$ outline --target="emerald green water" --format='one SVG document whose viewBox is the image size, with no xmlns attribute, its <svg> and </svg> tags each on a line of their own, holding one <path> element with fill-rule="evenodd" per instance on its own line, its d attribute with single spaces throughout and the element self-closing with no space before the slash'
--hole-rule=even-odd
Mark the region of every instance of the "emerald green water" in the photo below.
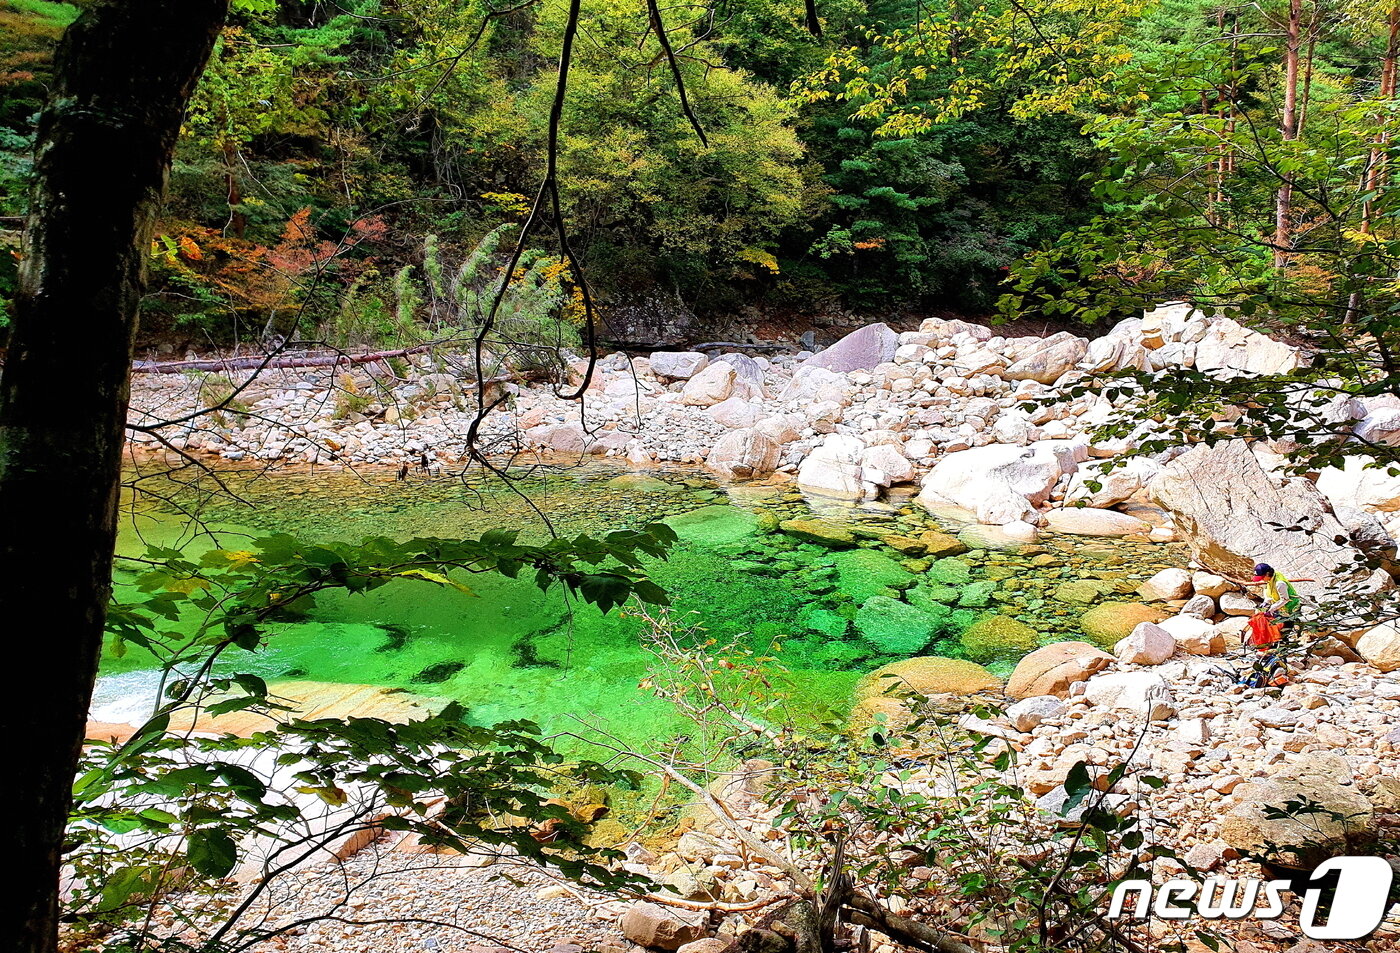
<svg viewBox="0 0 1400 953">
<path fill-rule="evenodd" d="M 1052 536 L 1018 552 L 975 549 L 952 560 L 910 559 L 886 540 L 933 529 L 950 530 L 907 499 L 861 507 L 809 505 L 790 485 L 716 486 L 708 477 L 687 469 L 635 475 L 600 465 L 520 476 L 514 491 L 493 478 L 394 481 L 392 473 L 228 473 L 224 477 L 241 501 L 169 486 L 165 490 L 198 512 L 235 549 L 238 534 L 285 532 L 312 539 L 473 535 L 497 526 L 521 527 L 537 538 L 549 531 L 522 494 L 547 514 L 559 533 L 599 532 L 667 518 L 682 538 L 670 559 L 649 568 L 671 594 L 677 615 L 704 626 L 711 636 L 775 655 L 775 688 L 799 722 L 840 718 L 860 675 L 888 661 L 914 654 L 970 655 L 1004 675 L 1027 646 L 971 653 L 958 636 L 980 616 L 996 611 L 1030 624 L 1038 644 L 1079 637 L 1078 618 L 1085 607 L 1056 599 L 1055 589 L 1066 580 L 1101 579 L 1106 592 L 1128 592 L 1159 567 L 1179 561 L 1172 548 L 1151 544 Z M 628 744 L 650 749 L 692 729 L 666 703 L 639 686 L 654 659 L 640 646 L 640 620 L 567 603 L 560 591 L 542 593 L 528 582 L 479 575 L 469 580 L 477 598 L 405 580 L 362 595 L 321 595 L 304 620 L 269 626 L 265 650 L 229 660 L 232 668 L 268 678 L 374 684 L 459 700 L 476 723 L 526 717 L 553 731 L 605 730 Z M 125 720 L 150 701 L 155 681 L 150 657 L 131 651 L 105 658 L 94 714 L 105 720 Z M 124 527 L 120 548 L 135 553 L 148 541 L 169 543 L 185 523 L 166 506 L 151 504 Z M 844 549 L 807 542 L 777 528 L 781 520 L 815 517 L 853 537 Z M 938 620 L 934 640 L 910 650 L 898 622 L 912 609 Z"/>
</svg>

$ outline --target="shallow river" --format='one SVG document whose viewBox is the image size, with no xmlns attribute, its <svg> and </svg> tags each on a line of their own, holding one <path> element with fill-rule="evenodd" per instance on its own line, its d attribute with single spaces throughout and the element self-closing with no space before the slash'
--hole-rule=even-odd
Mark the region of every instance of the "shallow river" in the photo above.
<svg viewBox="0 0 1400 953">
<path fill-rule="evenodd" d="M 496 479 L 418 478 L 398 483 L 391 472 L 227 473 L 226 478 L 243 502 L 215 496 L 198 503 L 203 517 L 226 533 L 285 532 L 313 539 L 473 535 L 498 526 L 525 527 L 528 535 L 544 535 L 545 524 L 521 494 L 549 515 L 558 533 L 600 532 L 666 518 L 682 537 L 670 560 L 652 567 L 653 576 L 670 591 L 677 615 L 699 624 L 720 641 L 738 640 L 779 660 L 773 667 L 796 718 L 823 720 L 844 715 L 855 680 L 880 664 L 915 653 L 969 657 L 1007 675 L 1026 645 L 969 651 L 958 636 L 979 617 L 995 611 L 1029 623 L 1042 643 L 1082 637 L 1077 624 L 1085 606 L 1068 598 L 1065 582 L 1103 582 L 1100 591 L 1128 593 L 1159 568 L 1183 561 L 1178 547 L 1141 542 L 1046 535 L 1037 544 L 1012 551 L 980 548 L 942 559 L 918 558 L 911 538 L 931 529 L 958 534 L 959 524 L 936 519 L 907 497 L 861 506 L 808 502 L 788 483 L 721 486 L 696 470 L 660 470 L 639 474 L 601 464 L 521 475 L 513 490 Z M 480 724 L 523 716 L 552 730 L 578 728 L 580 717 L 634 745 L 651 746 L 687 729 L 672 709 L 639 686 L 652 659 L 639 645 L 640 620 L 568 605 L 557 590 L 544 595 L 528 582 L 477 576 L 470 579 L 477 598 L 412 582 L 394 583 L 364 595 L 322 595 L 304 621 L 270 626 L 265 650 L 236 667 L 268 678 L 375 684 L 459 700 Z M 158 677 L 148 656 L 133 651 L 104 659 L 93 715 L 101 721 L 126 721 L 148 712 Z M 937 621 L 933 640 L 911 652 L 900 635 L 856 624 L 860 607 L 874 598 L 910 604 Z M 170 541 L 182 522 L 164 506 L 148 506 L 139 522 L 124 524 L 122 551 L 139 552 L 143 541 Z M 812 542 L 777 527 L 790 519 L 823 521 L 819 531 L 843 538 L 839 549 Z M 193 493 L 176 495 L 195 506 Z"/>
</svg>

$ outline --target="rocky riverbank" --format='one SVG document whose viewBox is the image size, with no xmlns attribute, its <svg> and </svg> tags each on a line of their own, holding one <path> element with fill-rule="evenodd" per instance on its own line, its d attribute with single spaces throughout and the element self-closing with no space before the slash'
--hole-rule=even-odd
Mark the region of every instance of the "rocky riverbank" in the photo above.
<svg viewBox="0 0 1400 953">
<path fill-rule="evenodd" d="M 702 464 L 725 480 L 785 475 L 811 497 L 868 506 L 894 486 L 918 484 L 918 501 L 938 515 L 979 523 L 986 544 L 1011 546 L 1034 542 L 1041 531 L 1186 541 L 1199 567 L 1238 585 L 1261 558 L 1302 583 L 1306 595 L 1376 593 L 1392 587 L 1400 519 L 1400 480 L 1354 456 L 1346 465 L 1302 478 L 1284 474 L 1288 445 L 1235 441 L 1210 447 L 1184 445 L 1122 461 L 1157 425 L 1147 419 L 1129 436 L 1103 439 L 1097 428 L 1132 402 L 1131 394 L 1068 396 L 1070 388 L 1097 373 L 1130 367 L 1167 373 L 1179 367 L 1228 376 L 1287 371 L 1304 361 L 1298 350 L 1232 322 L 1173 304 L 1123 323 L 1093 342 L 1062 332 L 1046 337 L 1003 337 L 980 325 L 930 318 L 919 331 L 898 333 L 879 323 L 858 329 L 821 352 L 752 358 L 739 353 L 657 352 L 647 358 L 603 357 L 581 403 L 564 401 L 547 385 L 500 384 L 505 401 L 479 427 L 479 445 L 504 459 L 566 462 L 592 455 L 613 456 L 643 467 L 663 460 Z M 422 354 L 399 377 L 386 366 L 366 365 L 346 374 L 314 368 L 208 375 L 138 374 L 130 418 L 139 426 L 185 416 L 216 402 L 222 410 L 134 436 L 138 445 L 233 461 L 442 469 L 464 465 L 476 404 L 464 356 Z M 1400 398 L 1334 398 L 1324 410 L 1340 438 L 1400 443 Z"/>
<path fill-rule="evenodd" d="M 889 676 L 952 716 L 975 700 L 1010 705 L 990 720 L 964 713 L 960 726 L 1016 753 L 1012 767 L 999 771 L 989 762 L 961 778 L 964 786 L 992 778 L 1022 786 L 1036 799 L 1034 829 L 1004 849 L 1053 851 L 1053 828 L 1075 826 L 1083 809 L 1066 806 L 1065 778 L 1081 762 L 1100 781 L 1119 763 L 1130 768 L 1102 785 L 1105 808 L 1136 819 L 1146 841 L 1174 855 L 1154 862 L 1154 884 L 1183 876 L 1259 878 L 1261 869 L 1245 856 L 1263 849 L 1307 867 L 1330 854 L 1365 852 L 1400 825 L 1400 683 L 1364 663 L 1328 656 L 1298 670 L 1282 690 L 1240 688 L 1233 670 L 1249 663 L 1240 649 L 1212 658 L 1187 650 L 1192 640 L 1150 651 L 1154 624 L 1142 622 L 1113 655 L 1074 641 L 1050 646 L 1026 656 L 1004 688 L 935 659 L 913 659 L 871 674 L 856 694 L 888 701 Z M 428 851 L 390 832 L 343 862 L 300 869 L 278 883 L 265 914 L 278 919 L 333 911 L 333 918 L 303 926 L 258 949 L 398 953 L 430 949 L 493 953 L 514 949 L 546 953 L 671 953 L 721 953 L 765 920 L 798 890 L 793 868 L 815 875 L 823 860 L 793 848 L 781 812 L 789 784 L 810 800 L 794 773 L 756 759 L 712 779 L 706 792 L 725 817 L 699 802 L 666 837 L 620 843 L 626 869 L 658 884 L 650 899 L 629 899 L 572 887 L 489 851 L 466 857 Z M 1210 924 L 1232 953 L 1319 953 L 1362 948 L 1307 940 L 1300 930 L 1296 895 L 1278 920 L 1217 920 Z M 945 764 L 912 750 L 902 771 L 885 774 L 879 784 L 936 799 L 955 796 Z M 914 856 L 899 895 L 882 899 L 892 912 L 937 922 L 950 911 L 918 887 L 939 873 Z M 1400 905 L 1395 905 L 1363 949 L 1379 952 L 1400 948 Z M 1161 941 L 1204 924 L 1156 920 L 1152 934 Z M 877 953 L 895 953 L 902 948 L 875 933 L 869 947 Z M 992 938 L 973 931 L 973 948 L 999 950 Z M 1296 810 L 1304 802 L 1316 803 L 1319 814 Z"/>
</svg>

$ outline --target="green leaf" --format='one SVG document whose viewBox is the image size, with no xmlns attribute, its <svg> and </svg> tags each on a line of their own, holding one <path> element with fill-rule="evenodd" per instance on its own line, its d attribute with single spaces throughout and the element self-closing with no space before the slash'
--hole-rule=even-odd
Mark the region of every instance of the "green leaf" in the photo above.
<svg viewBox="0 0 1400 953">
<path fill-rule="evenodd" d="M 237 848 L 232 838 L 224 831 L 215 829 L 200 829 L 191 833 L 187 839 L 186 855 L 190 864 L 196 871 L 209 877 L 220 878 L 227 876 L 235 866 L 237 859 Z"/>
</svg>

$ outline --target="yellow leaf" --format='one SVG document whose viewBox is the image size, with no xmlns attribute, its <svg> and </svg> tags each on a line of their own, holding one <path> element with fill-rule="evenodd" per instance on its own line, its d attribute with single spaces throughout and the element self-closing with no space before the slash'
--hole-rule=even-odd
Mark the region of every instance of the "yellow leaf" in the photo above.
<svg viewBox="0 0 1400 953">
<path fill-rule="evenodd" d="M 442 574 L 423 569 L 416 568 L 403 571 L 396 575 L 404 577 L 419 578 L 439 585 L 453 588 L 467 595 L 476 595 L 472 589 Z"/>
</svg>

